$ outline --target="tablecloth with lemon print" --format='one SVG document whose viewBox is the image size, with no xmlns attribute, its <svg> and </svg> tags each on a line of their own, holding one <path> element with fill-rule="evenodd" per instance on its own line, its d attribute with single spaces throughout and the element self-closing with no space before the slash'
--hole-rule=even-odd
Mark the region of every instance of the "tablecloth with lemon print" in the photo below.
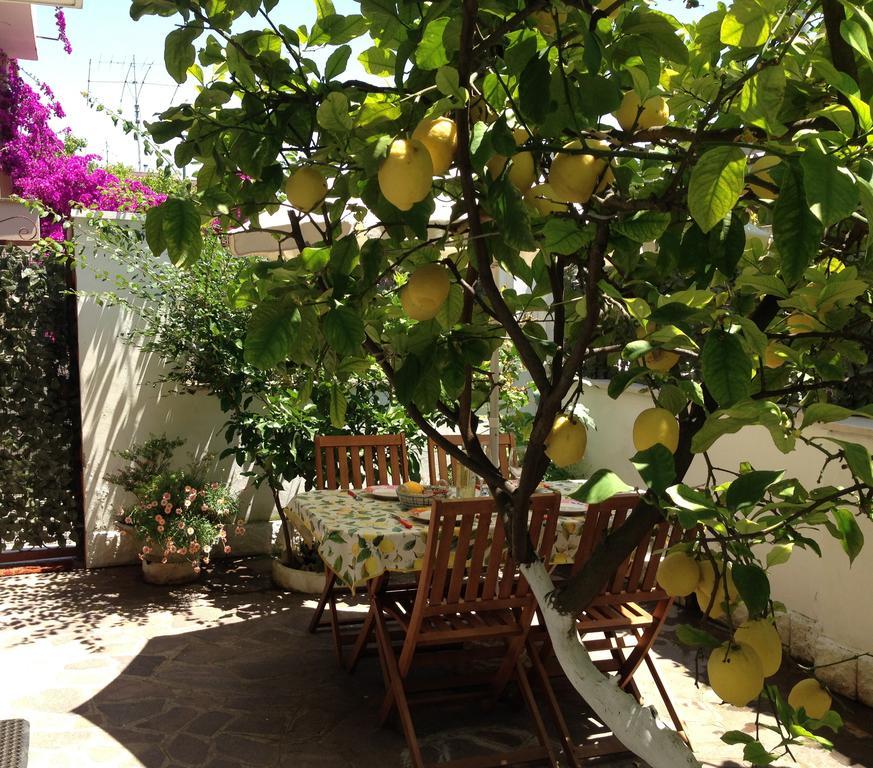
<svg viewBox="0 0 873 768">
<path fill-rule="evenodd" d="M 386 572 L 413 572 L 421 570 L 426 544 L 427 523 L 414 522 L 411 528 L 405 526 L 397 519 L 398 515 L 406 519 L 407 512 L 396 502 L 379 500 L 361 493 L 355 498 L 345 491 L 313 491 L 296 496 L 287 510 L 295 526 L 311 534 L 324 561 L 344 584 L 357 586 Z M 571 563 L 579 543 L 584 516 L 560 516 L 551 564 Z M 567 495 L 578 487 L 579 482 L 567 481 L 550 483 L 550 489 Z"/>
</svg>

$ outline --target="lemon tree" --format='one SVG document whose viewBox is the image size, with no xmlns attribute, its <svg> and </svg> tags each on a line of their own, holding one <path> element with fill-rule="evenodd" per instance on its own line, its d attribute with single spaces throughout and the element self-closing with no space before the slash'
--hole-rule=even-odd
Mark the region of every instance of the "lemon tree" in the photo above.
<svg viewBox="0 0 873 768">
<path fill-rule="evenodd" d="M 873 214 L 871 15 L 853 0 L 734 0 L 711 11 L 677 8 L 675 16 L 641 0 L 547 0 L 317 1 L 307 10 L 291 0 L 132 0 L 131 14 L 173 16 L 178 26 L 165 40 L 168 72 L 196 88 L 196 98 L 170 106 L 148 128 L 195 180 L 190 196 L 175 196 L 148 212 L 144 230 L 149 246 L 184 268 L 198 258 L 201 226 L 256 227 L 259 214 L 284 212 L 296 247 L 275 261 L 253 261 L 227 301 L 252 308 L 245 358 L 267 369 L 289 359 L 331 379 L 374 361 L 382 368 L 398 401 L 420 428 L 487 483 L 511 525 L 513 551 L 541 602 L 557 655 L 572 682 L 621 740 L 653 766 L 697 765 L 686 745 L 625 693 L 606 685 L 582 648 L 568 640 L 573 619 L 656 522 L 667 516 L 696 532 L 685 553 L 698 563 L 697 599 L 734 634 L 738 607 L 753 621 L 770 620 L 782 607 L 771 598 L 768 573 L 801 547 L 819 552 L 818 535 L 834 536 L 853 560 L 864 543 L 859 518 L 870 517 L 873 468 L 868 450 L 853 441 L 812 436 L 808 428 L 852 416 L 870 418 L 869 356 L 873 350 L 869 217 Z M 572 418 L 590 359 L 608 365 L 613 398 L 635 383 L 646 386 L 654 406 L 627 442 L 627 453 L 647 489 L 619 532 L 558 590 L 530 551 L 525 510 L 550 461 L 569 461 L 585 443 Z M 534 417 L 517 487 L 490 461 L 476 436 L 493 384 L 487 361 L 500 346 L 514 348 L 532 385 Z M 718 440 L 752 425 L 763 426 L 781 453 L 813 444 L 826 464 L 845 467 L 839 485 L 823 486 L 813 469 L 793 478 L 780 467 L 754 467 L 738 455 L 733 466 L 716 467 L 708 455 Z M 840 725 L 836 713 L 794 706 L 772 685 L 763 686 L 777 725 L 766 734 L 726 734 L 751 763 L 768 764 L 801 740 L 827 742 L 814 731 Z M 629 486 L 605 466 L 580 490 L 579 499 L 598 502 Z M 708 649 L 723 643 L 704 627 L 683 628 L 679 638 Z M 767 628 L 729 640 L 752 659 Z M 703 483 L 684 481 L 698 455 L 709 469 Z M 462 434 L 462 447 L 439 437 L 446 423 Z M 685 591 L 694 577 L 686 560 L 683 577 L 670 587 Z M 345 403 L 331 404 L 333 423 L 343 424 Z M 711 664 L 717 680 L 730 653 Z"/>
</svg>

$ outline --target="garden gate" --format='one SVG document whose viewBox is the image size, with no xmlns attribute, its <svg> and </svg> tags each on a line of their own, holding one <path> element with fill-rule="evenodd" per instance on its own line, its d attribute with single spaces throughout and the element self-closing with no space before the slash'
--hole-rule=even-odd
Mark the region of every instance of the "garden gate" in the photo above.
<svg viewBox="0 0 873 768">
<path fill-rule="evenodd" d="M 0 246 L 0 567 L 16 564 L 82 563 L 84 541 L 81 430 L 79 398 L 76 311 L 73 271 L 67 261 L 23 248 Z"/>
</svg>

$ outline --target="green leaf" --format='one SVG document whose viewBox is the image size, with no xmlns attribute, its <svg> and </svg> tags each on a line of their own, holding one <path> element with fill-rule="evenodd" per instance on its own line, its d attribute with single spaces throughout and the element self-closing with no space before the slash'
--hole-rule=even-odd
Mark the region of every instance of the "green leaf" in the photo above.
<svg viewBox="0 0 873 768">
<path fill-rule="evenodd" d="M 675 20 L 670 17 L 645 10 L 636 10 L 627 15 L 622 26 L 622 33 L 626 35 L 633 35 L 656 49 L 659 56 L 679 64 L 687 64 L 689 59 L 688 49 L 678 33 Z"/>
<path fill-rule="evenodd" d="M 750 734 L 737 730 L 731 730 L 722 735 L 721 740 L 727 744 L 731 745 L 738 744 L 748 744 L 754 742 L 755 738 Z"/>
<path fill-rule="evenodd" d="M 727 507 L 732 510 L 741 510 L 757 504 L 761 501 L 767 488 L 783 477 L 784 471 L 751 471 L 742 474 L 731 482 L 726 494 L 725 501 Z"/>
<path fill-rule="evenodd" d="M 611 225 L 611 231 L 624 236 L 638 243 L 646 243 L 656 240 L 663 234 L 670 222 L 670 213 L 641 211 L 626 219 L 613 221 Z"/>
<path fill-rule="evenodd" d="M 320 271 L 326 267 L 330 261 L 331 253 L 331 248 L 328 246 L 320 247 L 306 247 L 300 254 L 301 261 L 306 270 L 310 272 L 316 272 Z"/>
<path fill-rule="evenodd" d="M 630 460 L 649 489 L 658 494 L 662 493 L 675 481 L 675 465 L 673 456 L 666 447 L 659 443 L 643 451 L 637 452 Z"/>
<path fill-rule="evenodd" d="M 840 24 L 840 33 L 843 39 L 868 62 L 873 62 L 870 53 L 866 34 L 862 26 L 856 21 L 852 19 L 843 19 Z"/>
<path fill-rule="evenodd" d="M 690 213 L 702 231 L 706 234 L 731 211 L 736 204 L 743 189 L 746 160 L 745 155 L 739 147 L 722 146 L 710 150 L 702 154 L 692 171 L 688 189 L 688 201 Z"/>
<path fill-rule="evenodd" d="M 692 647 L 716 648 L 722 645 L 722 641 L 712 635 L 704 630 L 698 628 L 687 624 L 682 624 L 677 627 L 675 633 L 677 640 L 684 645 Z"/>
<path fill-rule="evenodd" d="M 329 417 L 332 426 L 337 429 L 344 429 L 346 426 L 346 414 L 348 401 L 346 395 L 341 387 L 334 382 L 330 387 L 329 408 Z"/>
<path fill-rule="evenodd" d="M 443 37 L 445 31 L 450 21 L 449 18 L 444 17 L 430 21 L 425 28 L 421 41 L 415 49 L 415 57 L 417 65 L 422 69 L 433 70 L 449 63 L 446 47 Z"/>
<path fill-rule="evenodd" d="M 193 42 L 202 32 L 202 28 L 184 26 L 170 32 L 165 39 L 164 56 L 165 66 L 169 74 L 177 83 L 182 84 L 187 80 L 187 69 L 195 63 L 196 51 Z"/>
<path fill-rule="evenodd" d="M 863 445 L 846 441 L 831 439 L 831 441 L 839 445 L 843 450 L 847 465 L 855 477 L 868 485 L 873 486 L 873 466 L 871 466 L 871 456 L 869 450 Z"/>
<path fill-rule="evenodd" d="M 446 300 L 441 306 L 435 318 L 442 328 L 447 330 L 451 328 L 460 321 L 463 309 L 464 297 L 463 289 L 455 283 L 452 283 Z"/>
<path fill-rule="evenodd" d="M 361 354 L 365 336 L 365 331 L 360 315 L 350 307 L 341 306 L 333 309 L 326 313 L 323 319 L 323 329 L 326 340 L 337 353 L 342 356 L 352 356 Z"/>
<path fill-rule="evenodd" d="M 583 226 L 571 219 L 552 217 L 546 223 L 542 230 L 543 240 L 543 249 L 549 252 L 565 255 L 577 253 L 590 241 L 590 236 Z"/>
<path fill-rule="evenodd" d="M 163 237 L 168 255 L 173 264 L 178 267 L 183 267 L 192 264 L 199 258 L 202 248 L 202 238 L 200 230 L 200 218 L 193 201 L 184 199 L 169 197 L 160 206 L 162 210 L 161 217 Z"/>
<path fill-rule="evenodd" d="M 851 173 L 846 169 L 838 165 L 833 157 L 825 154 L 813 145 L 805 151 L 801 157 L 800 163 L 803 170 L 804 179 L 813 182 L 804 184 L 806 199 L 814 216 L 826 227 L 836 223 L 851 215 L 859 204 L 859 196 Z"/>
<path fill-rule="evenodd" d="M 771 29 L 771 25 L 768 11 L 763 5 L 755 0 L 735 0 L 722 20 L 720 36 L 721 42 L 727 45 L 744 48 L 761 46 L 767 41 Z"/>
<path fill-rule="evenodd" d="M 257 305 L 252 313 L 248 323 L 244 343 L 244 358 L 247 363 L 264 370 L 270 369 L 289 357 L 289 351 L 296 340 L 301 323 L 300 309 L 292 298 L 286 297 L 272 298 Z"/>
<path fill-rule="evenodd" d="M 534 122 L 542 122 L 548 114 L 551 101 L 550 90 L 551 75 L 548 56 L 544 55 L 532 60 L 525 68 L 519 78 L 519 108 L 524 115 Z"/>
<path fill-rule="evenodd" d="M 350 105 L 348 97 L 339 91 L 335 91 L 330 93 L 318 107 L 316 115 L 318 125 L 326 130 L 341 133 L 349 132 L 353 126 L 353 119 L 350 113 Z"/>
<path fill-rule="evenodd" d="M 383 77 L 390 76 L 394 74 L 396 62 L 396 56 L 394 52 L 389 49 L 374 46 L 365 50 L 358 56 L 358 60 L 366 71 L 370 74 Z"/>
<path fill-rule="evenodd" d="M 751 615 L 755 616 L 764 614 L 768 606 L 770 595 L 770 584 L 766 572 L 757 566 L 743 563 L 735 563 L 732 569 L 732 576 L 737 588 Z"/>
<path fill-rule="evenodd" d="M 723 435 L 735 433 L 745 426 L 754 424 L 764 426 L 772 431 L 781 428 L 783 417 L 783 412 L 777 404 L 769 401 L 754 400 L 743 400 L 731 408 L 718 411 L 710 415 L 692 439 L 692 451 L 697 454 L 707 450 Z"/>
<path fill-rule="evenodd" d="M 600 469 L 595 472 L 584 484 L 571 495 L 572 498 L 586 503 L 595 504 L 605 501 L 616 495 L 633 491 L 632 487 L 623 482 L 619 476 L 607 469 Z"/>
<path fill-rule="evenodd" d="M 442 66 L 437 72 L 435 79 L 435 83 L 439 91 L 445 95 L 461 99 L 464 95 L 459 82 L 459 75 L 457 70 L 450 66 Z"/>
<path fill-rule="evenodd" d="M 495 180 L 488 188 L 488 207 L 495 220 L 504 243 L 510 247 L 522 251 L 531 251 L 536 249 L 536 243 L 531 232 L 529 211 L 518 191 L 506 178 Z"/>
<path fill-rule="evenodd" d="M 767 566 L 770 567 L 785 563 L 789 560 L 793 550 L 793 543 L 787 543 L 783 544 L 777 544 L 771 548 L 766 557 Z"/>
<path fill-rule="evenodd" d="M 828 423 L 843 420 L 855 416 L 860 416 L 871 418 L 871 415 L 862 411 L 854 410 L 830 403 L 813 403 L 805 408 L 801 428 L 804 428 L 814 423 Z"/>
<path fill-rule="evenodd" d="M 823 227 L 820 221 L 814 216 L 805 203 L 804 182 L 801 175 L 790 165 L 784 172 L 779 196 L 775 204 L 773 214 L 773 236 L 774 244 L 782 260 L 782 273 L 789 284 L 795 284 L 802 276 L 803 272 L 818 252 L 823 234 Z"/>
<path fill-rule="evenodd" d="M 720 406 L 727 407 L 748 396 L 752 387 L 751 377 L 753 368 L 751 360 L 737 336 L 721 330 L 713 330 L 708 335 L 701 354 L 701 363 L 704 382 Z"/>
<path fill-rule="evenodd" d="M 756 766 L 766 766 L 778 759 L 778 756 L 767 751 L 759 741 L 753 741 L 745 746 L 743 754 L 743 758 Z"/>
<path fill-rule="evenodd" d="M 838 535 L 837 537 L 849 558 L 849 562 L 853 563 L 864 545 L 864 536 L 852 510 L 838 507 L 831 510 Z"/>
<path fill-rule="evenodd" d="M 352 50 L 349 45 L 341 45 L 331 53 L 325 65 L 324 76 L 325 80 L 331 80 L 344 72 L 347 66 Z"/>
<path fill-rule="evenodd" d="M 610 379 L 607 392 L 610 398 L 616 399 L 637 379 L 642 377 L 648 373 L 648 369 L 644 367 L 633 367 L 628 370 L 618 372 Z"/>
<path fill-rule="evenodd" d="M 166 243 L 163 232 L 163 210 L 162 206 L 156 206 L 148 209 L 146 213 L 144 225 L 144 232 L 147 244 L 150 250 L 155 257 L 161 256 L 166 250 Z"/>
</svg>

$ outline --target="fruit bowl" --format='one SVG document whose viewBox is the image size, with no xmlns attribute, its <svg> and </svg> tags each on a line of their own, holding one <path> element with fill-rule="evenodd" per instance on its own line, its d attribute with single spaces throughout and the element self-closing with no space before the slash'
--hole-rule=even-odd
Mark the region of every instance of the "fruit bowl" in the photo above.
<svg viewBox="0 0 873 768">
<path fill-rule="evenodd" d="M 410 509 L 414 507 L 430 506 L 434 497 L 445 496 L 448 490 L 446 486 L 423 486 L 422 492 L 410 492 L 402 486 L 398 486 L 397 491 L 397 498 L 401 505 L 406 509 Z"/>
</svg>

